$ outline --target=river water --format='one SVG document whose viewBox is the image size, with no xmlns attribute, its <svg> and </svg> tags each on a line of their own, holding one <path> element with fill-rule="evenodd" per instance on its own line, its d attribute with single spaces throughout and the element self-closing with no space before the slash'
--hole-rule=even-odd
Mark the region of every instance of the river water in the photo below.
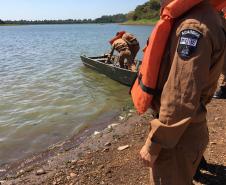
<svg viewBox="0 0 226 185">
<path fill-rule="evenodd" d="M 119 113 L 119 111 L 130 99 L 128 92 L 128 88 L 113 81 L 98 73 L 84 67 L 80 59 L 81 54 L 92 56 L 100 55 L 110 50 L 110 46 L 107 42 L 117 31 L 126 30 L 136 35 L 143 47 L 152 28 L 149 26 L 125 26 L 114 24 L 107 24 L 103 25 L 97 24 L 87 24 L 85 25 L 54 25 L 10 26 L 0 27 L 0 136 L 0 164 L 13 161 L 32 153 L 46 149 L 49 145 L 64 139 L 80 132 L 104 119 L 110 119 Z M 142 57 L 140 51 L 138 58 Z"/>
</svg>

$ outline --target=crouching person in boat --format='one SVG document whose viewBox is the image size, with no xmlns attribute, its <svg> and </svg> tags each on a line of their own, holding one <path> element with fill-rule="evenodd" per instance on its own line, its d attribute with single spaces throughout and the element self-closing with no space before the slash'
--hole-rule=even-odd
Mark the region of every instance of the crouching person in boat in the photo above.
<svg viewBox="0 0 226 185">
<path fill-rule="evenodd" d="M 131 34 L 124 31 L 120 31 L 122 32 L 118 32 L 114 38 L 109 42 L 112 46 L 112 50 L 110 54 L 108 62 L 110 60 L 115 50 L 119 53 L 118 59 L 117 63 L 118 62 L 121 68 L 126 68 L 134 71 L 136 67 L 135 66 L 135 58 L 140 48 L 139 43 L 136 38 L 136 37 Z"/>
<path fill-rule="evenodd" d="M 135 61 L 136 56 L 139 50 L 140 50 L 140 46 L 138 41 L 136 37 L 130 33 L 127 32 L 123 34 L 122 38 L 128 45 L 131 52 L 132 61 Z"/>
</svg>

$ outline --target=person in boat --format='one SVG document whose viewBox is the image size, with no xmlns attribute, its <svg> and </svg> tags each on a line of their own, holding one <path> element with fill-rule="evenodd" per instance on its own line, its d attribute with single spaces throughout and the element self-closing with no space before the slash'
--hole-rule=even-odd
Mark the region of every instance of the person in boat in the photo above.
<svg viewBox="0 0 226 185">
<path fill-rule="evenodd" d="M 126 68 L 131 70 L 135 70 L 135 58 L 140 48 L 139 43 L 135 36 L 130 33 L 123 31 L 119 32 L 117 32 L 115 37 L 112 39 L 111 39 L 110 43 L 112 46 L 112 50 L 110 55 L 109 58 L 111 58 L 115 49 L 119 54 L 118 61 L 121 68 Z"/>
<path fill-rule="evenodd" d="M 123 40 L 126 41 L 126 42 L 128 45 L 131 52 L 132 61 L 134 61 L 136 57 L 138 52 L 139 52 L 140 48 L 139 42 L 138 41 L 136 37 L 132 34 L 128 32 L 125 32 L 122 37 Z"/>
<path fill-rule="evenodd" d="M 217 85 L 217 82 L 225 59 L 226 47 L 226 29 L 217 11 L 226 6 L 226 0 L 221 0 L 162 0 L 161 20 L 157 24 L 150 38 L 150 41 L 145 51 L 144 56 L 139 72 L 138 77 L 131 90 L 132 97 L 135 107 L 140 114 L 144 113 L 150 106 L 159 114 L 155 119 L 150 121 L 151 128 L 145 143 L 140 152 L 140 156 L 144 163 L 151 168 L 151 184 L 158 185 L 191 185 L 198 166 L 209 141 L 209 136 L 206 118 L 207 111 L 206 106 L 211 100 Z"/>
<path fill-rule="evenodd" d="M 219 88 L 215 93 L 213 97 L 217 99 L 226 99 L 226 58 L 225 60 L 221 76 L 220 81 L 220 86 Z M 226 7 L 223 11 L 223 15 L 222 16 L 224 20 L 225 28 L 226 26 Z"/>
</svg>

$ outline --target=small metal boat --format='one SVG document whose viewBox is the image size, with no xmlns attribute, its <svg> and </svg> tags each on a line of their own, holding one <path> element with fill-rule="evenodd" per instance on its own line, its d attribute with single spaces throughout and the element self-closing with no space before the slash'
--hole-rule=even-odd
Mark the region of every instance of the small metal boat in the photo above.
<svg viewBox="0 0 226 185">
<path fill-rule="evenodd" d="M 130 86 L 131 86 L 136 78 L 137 72 L 132 71 L 127 69 L 121 68 L 118 65 L 115 61 L 115 57 L 113 56 L 109 62 L 108 58 L 108 55 L 99 56 L 95 57 L 88 57 L 84 55 L 82 55 L 80 56 L 82 61 L 85 66 L 104 74 L 110 78 L 125 85 Z"/>
</svg>

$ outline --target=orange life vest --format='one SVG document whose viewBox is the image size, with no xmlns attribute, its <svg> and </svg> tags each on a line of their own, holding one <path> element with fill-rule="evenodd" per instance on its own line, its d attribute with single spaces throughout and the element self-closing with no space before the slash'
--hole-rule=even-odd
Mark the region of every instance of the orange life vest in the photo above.
<svg viewBox="0 0 226 185">
<path fill-rule="evenodd" d="M 127 32 L 123 31 L 121 31 L 117 33 L 115 37 L 113 37 L 109 42 L 112 46 L 114 42 L 115 41 L 123 37 L 123 35 Z"/>
<path fill-rule="evenodd" d="M 213 7 L 215 7 L 215 9 L 219 11 L 223 10 L 226 6 L 226 0 L 212 0 L 210 1 Z"/>
<path fill-rule="evenodd" d="M 144 56 L 142 62 L 142 64 L 139 71 L 138 76 L 131 90 L 132 99 L 135 107 L 137 111 L 141 114 L 145 112 L 150 107 L 153 97 L 157 93 L 156 89 L 159 72 L 162 59 L 170 33 L 176 18 L 180 17 L 182 15 L 198 4 L 204 0 L 174 0 L 167 5 L 163 10 L 162 8 L 160 19 L 156 25 L 149 39 L 149 43 L 145 50 Z M 226 5 L 226 0 L 212 0 L 211 2 L 214 7 L 218 10 L 222 10 Z"/>
<path fill-rule="evenodd" d="M 225 7 L 222 12 L 223 12 L 225 20 L 226 18 L 226 7 Z"/>
</svg>

